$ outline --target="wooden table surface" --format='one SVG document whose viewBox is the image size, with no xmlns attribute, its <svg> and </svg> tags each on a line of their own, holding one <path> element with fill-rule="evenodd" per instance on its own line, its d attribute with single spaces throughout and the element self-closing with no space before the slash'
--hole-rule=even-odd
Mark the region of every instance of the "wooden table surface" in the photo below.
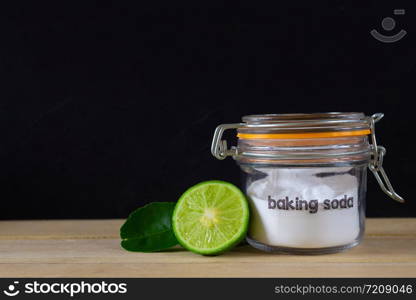
<svg viewBox="0 0 416 300">
<path fill-rule="evenodd" d="M 51 221 L 0 221 L 0 277 L 416 277 L 416 219 L 367 219 L 366 235 L 362 244 L 346 252 L 334 254 L 313 256 L 302 256 L 264 253 L 247 246 L 238 247 L 232 251 L 219 256 L 207 257 L 197 255 L 179 248 L 164 253 L 131 253 L 120 248 L 118 232 L 123 220 L 73 220 Z"/>
</svg>

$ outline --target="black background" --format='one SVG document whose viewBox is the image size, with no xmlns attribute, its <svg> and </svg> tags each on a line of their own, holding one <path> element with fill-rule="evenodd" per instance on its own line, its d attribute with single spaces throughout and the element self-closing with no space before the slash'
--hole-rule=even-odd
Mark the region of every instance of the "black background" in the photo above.
<svg viewBox="0 0 416 300">
<path fill-rule="evenodd" d="M 373 177 L 369 174 L 367 208 L 367 216 L 416 216 L 416 202 L 412 197 L 414 154 L 411 144 L 414 134 L 415 40 L 416 6 L 407 1 L 275 1 L 272 7 L 254 1 L 186 5 L 136 1 L 131 3 L 82 1 L 80 5 L 56 1 L 47 4 L 36 2 L 18 3 L 1 9 L 1 26 L 0 162 L 0 219 L 49 218 L 102 218 L 125 217 L 135 208 L 150 201 L 175 201 L 186 188 L 202 180 L 221 179 L 239 184 L 240 172 L 233 159 L 219 161 L 212 157 L 209 149 L 214 128 L 219 124 L 237 122 L 245 114 L 332 111 L 362 111 L 366 113 L 384 112 L 386 116 L 377 126 L 378 141 L 388 149 L 385 167 L 395 188 L 407 200 L 407 204 L 398 204 L 382 193 Z M 404 28 L 408 33 L 401 41 L 385 45 L 368 34 L 372 28 L 391 35 Z M 396 20 L 396 28 L 390 33 L 382 29 L 381 20 L 388 15 Z M 394 8 L 406 8 L 406 16 L 393 16 Z"/>
</svg>

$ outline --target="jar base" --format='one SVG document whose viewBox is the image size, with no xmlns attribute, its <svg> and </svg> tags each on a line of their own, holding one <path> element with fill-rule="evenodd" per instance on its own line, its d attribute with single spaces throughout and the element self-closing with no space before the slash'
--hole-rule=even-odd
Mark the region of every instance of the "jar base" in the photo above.
<svg viewBox="0 0 416 300">
<path fill-rule="evenodd" d="M 267 245 L 252 239 L 248 237 L 246 237 L 247 242 L 253 247 L 257 249 L 265 252 L 276 253 L 288 254 L 305 255 L 313 255 L 328 254 L 340 252 L 345 251 L 358 245 L 361 241 L 361 239 L 357 239 L 350 243 L 345 245 L 329 247 L 315 248 L 301 248 L 278 246 L 273 246 Z"/>
</svg>

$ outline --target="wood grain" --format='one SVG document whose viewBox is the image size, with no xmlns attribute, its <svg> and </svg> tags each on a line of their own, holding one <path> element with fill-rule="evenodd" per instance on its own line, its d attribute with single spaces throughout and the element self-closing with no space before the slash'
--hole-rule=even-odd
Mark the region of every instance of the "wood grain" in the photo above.
<svg viewBox="0 0 416 300">
<path fill-rule="evenodd" d="M 210 257 L 200 256 L 179 248 L 164 253 L 133 253 L 122 250 L 119 245 L 118 230 L 124 220 L 76 220 L 54 221 L 0 221 L 0 277 L 416 277 L 416 219 L 368 219 L 366 235 L 362 244 L 346 252 L 326 255 L 306 256 L 271 254 L 261 252 L 248 246 L 242 246 L 220 256 Z"/>
</svg>

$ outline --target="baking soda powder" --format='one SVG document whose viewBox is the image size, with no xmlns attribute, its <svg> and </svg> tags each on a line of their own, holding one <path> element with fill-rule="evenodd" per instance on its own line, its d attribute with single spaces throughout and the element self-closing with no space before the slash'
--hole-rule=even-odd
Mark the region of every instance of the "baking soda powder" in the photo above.
<svg viewBox="0 0 416 300">
<path fill-rule="evenodd" d="M 345 167 L 327 168 L 315 167 L 313 168 L 262 168 L 256 169 L 265 175 L 261 179 L 251 182 L 247 187 L 247 195 L 249 196 L 252 214 L 249 237 L 261 243 L 271 246 L 306 248 L 319 248 L 345 245 L 354 242 L 358 237 L 360 230 L 358 195 L 358 180 L 351 172 L 351 167 Z"/>
</svg>

